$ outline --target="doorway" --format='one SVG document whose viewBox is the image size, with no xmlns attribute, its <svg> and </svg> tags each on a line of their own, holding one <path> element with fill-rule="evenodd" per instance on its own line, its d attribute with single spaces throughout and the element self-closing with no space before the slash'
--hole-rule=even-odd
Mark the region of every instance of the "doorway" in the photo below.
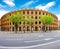
<svg viewBox="0 0 60 49">
<path fill-rule="evenodd" d="M 35 27 L 35 31 L 38 31 L 38 27 L 36 25 Z"/>
</svg>

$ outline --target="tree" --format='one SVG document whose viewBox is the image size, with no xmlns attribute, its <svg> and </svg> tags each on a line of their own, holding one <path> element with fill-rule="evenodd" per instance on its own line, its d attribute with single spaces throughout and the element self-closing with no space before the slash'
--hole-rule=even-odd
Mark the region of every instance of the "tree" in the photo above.
<svg viewBox="0 0 60 49">
<path fill-rule="evenodd" d="M 33 28 L 32 27 L 32 26 L 34 22 L 34 19 L 32 19 L 31 16 L 29 16 L 30 18 L 27 18 L 27 22 L 30 24 L 31 28 L 31 33 Z"/>
<path fill-rule="evenodd" d="M 42 24 L 43 24 L 45 28 L 45 33 L 46 31 L 47 24 L 48 25 L 50 24 L 53 23 L 53 19 L 54 20 L 52 16 L 50 15 L 41 15 L 41 16 L 40 20 Z"/>
<path fill-rule="evenodd" d="M 23 14 L 19 13 L 18 11 L 15 15 L 15 13 L 11 13 L 11 17 L 10 15 L 9 18 L 13 25 L 14 22 L 14 26 L 16 30 L 16 34 L 19 26 L 20 21 L 22 21 L 22 18 Z"/>
<path fill-rule="evenodd" d="M 24 32 L 24 34 L 26 30 L 25 26 L 25 23 L 28 22 L 28 18 L 24 16 L 23 17 L 22 21 L 24 25 L 24 30 L 23 28 Z"/>
</svg>

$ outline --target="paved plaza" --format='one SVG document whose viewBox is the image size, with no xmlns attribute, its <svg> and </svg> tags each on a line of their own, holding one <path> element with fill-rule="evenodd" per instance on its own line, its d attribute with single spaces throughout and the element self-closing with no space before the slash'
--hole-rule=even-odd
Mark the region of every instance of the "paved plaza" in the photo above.
<svg viewBox="0 0 60 49">
<path fill-rule="evenodd" d="M 53 31 L 49 32 L 51 31 L 44 32 L 40 31 L 42 32 L 34 32 L 30 33 L 32 32 L 26 33 L 28 32 L 24 33 L 20 33 L 16 34 L 12 32 L 10 33 L 11 32 L 0 31 L 0 49 L 60 49 L 60 31 L 56 30 L 58 31 Z"/>
</svg>

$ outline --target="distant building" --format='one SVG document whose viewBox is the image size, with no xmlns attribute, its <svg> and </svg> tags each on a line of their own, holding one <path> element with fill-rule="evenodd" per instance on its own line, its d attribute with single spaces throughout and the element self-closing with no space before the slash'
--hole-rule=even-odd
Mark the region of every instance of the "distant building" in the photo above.
<svg viewBox="0 0 60 49">
<path fill-rule="evenodd" d="M 57 16 L 49 12 L 43 10 L 39 10 L 39 9 L 21 9 L 21 10 L 17 10 L 12 12 L 12 13 L 15 13 L 18 12 L 18 11 L 25 15 L 24 17 L 29 17 L 30 18 L 30 17 L 35 20 L 32 26 L 33 28 L 32 30 L 34 30 L 34 31 L 41 31 L 42 30 L 42 26 L 43 26 L 42 23 L 39 21 L 39 18 L 41 17 L 41 15 L 47 15 L 47 14 L 50 14 L 54 18 L 54 22 L 50 25 L 51 30 L 57 30 L 58 29 L 58 19 Z M 7 15 L 11 15 L 11 12 L 8 13 L 4 15 L 1 17 L 1 29 L 2 31 L 14 31 L 14 25 L 9 21 L 9 19 L 6 17 Z M 26 31 L 31 31 L 31 26 L 28 23 L 25 23 L 25 29 Z M 23 22 L 20 22 L 20 25 L 18 29 L 18 31 L 23 31 L 24 30 L 24 25 Z M 40 16 L 40 17 L 39 17 Z"/>
<path fill-rule="evenodd" d="M 60 19 L 58 22 L 58 28 L 60 31 Z"/>
</svg>

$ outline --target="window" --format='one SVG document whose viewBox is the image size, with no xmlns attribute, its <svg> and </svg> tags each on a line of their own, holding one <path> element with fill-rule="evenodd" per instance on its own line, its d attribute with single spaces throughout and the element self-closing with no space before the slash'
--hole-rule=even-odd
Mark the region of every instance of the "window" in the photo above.
<svg viewBox="0 0 60 49">
<path fill-rule="evenodd" d="M 37 24 L 37 21 L 34 23 Z"/>
<path fill-rule="evenodd" d="M 10 24 L 11 26 L 11 23 Z"/>
<path fill-rule="evenodd" d="M 47 16 L 47 13 L 46 14 Z"/>
<path fill-rule="evenodd" d="M 33 16 L 30 17 L 33 19 Z"/>
<path fill-rule="evenodd" d="M 29 11 L 27 11 L 27 14 L 29 14 Z"/>
<path fill-rule="evenodd" d="M 14 23 L 13 24 L 14 26 Z"/>
<path fill-rule="evenodd" d="M 37 19 L 37 16 L 35 16 L 35 19 Z"/>
<path fill-rule="evenodd" d="M 34 13 L 37 14 L 37 11 Z"/>
<path fill-rule="evenodd" d="M 21 27 L 19 27 L 19 31 L 21 31 Z"/>
<path fill-rule="evenodd" d="M 39 23 L 40 24 L 41 24 L 40 20 Z"/>
<path fill-rule="evenodd" d="M 23 11 L 23 14 L 25 14 L 25 11 Z"/>
<path fill-rule="evenodd" d="M 25 22 L 22 23 L 25 24 Z"/>
<path fill-rule="evenodd" d="M 21 25 L 21 22 L 20 23 Z"/>
<path fill-rule="evenodd" d="M 39 16 L 41 13 L 42 12 L 39 12 Z"/>
<path fill-rule="evenodd" d="M 43 14 L 44 16 L 44 13 Z"/>
<path fill-rule="evenodd" d="M 33 14 L 33 11 L 30 13 Z"/>
</svg>

